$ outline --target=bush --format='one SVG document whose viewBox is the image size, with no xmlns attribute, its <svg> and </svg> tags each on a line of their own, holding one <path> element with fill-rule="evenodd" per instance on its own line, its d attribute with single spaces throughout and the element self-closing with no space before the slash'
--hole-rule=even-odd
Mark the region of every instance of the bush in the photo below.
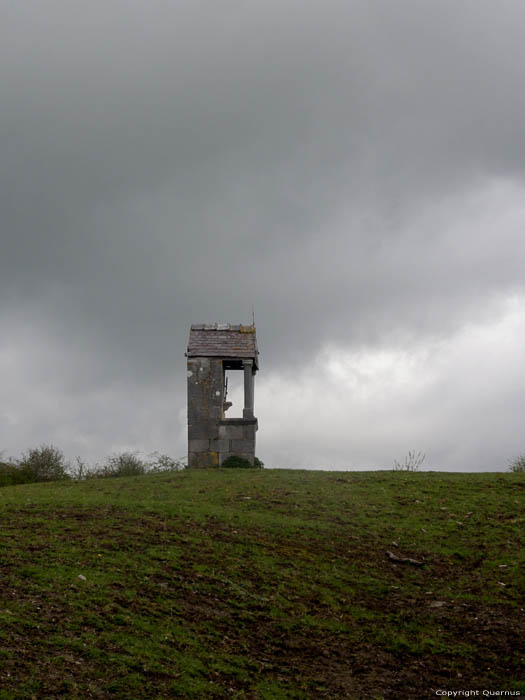
<svg viewBox="0 0 525 700">
<path fill-rule="evenodd" d="M 87 463 L 78 456 L 75 458 L 76 466 L 71 469 L 71 474 L 73 479 L 77 481 L 81 481 L 89 476 L 89 467 Z"/>
<path fill-rule="evenodd" d="M 26 483 L 27 481 L 22 472 L 15 463 L 13 464 L 4 462 L 0 462 L 0 487 Z"/>
<path fill-rule="evenodd" d="M 175 459 L 167 455 L 156 452 L 149 454 L 148 471 L 152 473 L 157 473 L 175 471 L 179 471 L 187 467 L 183 458 Z"/>
<path fill-rule="evenodd" d="M 30 449 L 27 453 L 23 454 L 17 462 L 16 467 L 19 470 L 22 481 L 18 483 L 43 482 L 61 480 L 70 478 L 68 472 L 70 466 L 61 450 L 54 446 L 50 445 L 41 445 L 40 447 Z"/>
<path fill-rule="evenodd" d="M 520 455 L 510 460 L 508 470 L 512 472 L 521 473 L 525 472 L 525 455 Z"/>
<path fill-rule="evenodd" d="M 80 480 L 94 478 L 113 478 L 142 475 L 149 473 L 153 474 L 181 470 L 187 466 L 182 458 L 176 459 L 158 452 L 151 453 L 147 459 L 142 459 L 139 452 L 126 451 L 109 456 L 104 464 L 90 468 L 88 464 L 78 457 L 76 458 L 77 464 L 75 471 L 74 478 Z"/>
<path fill-rule="evenodd" d="M 67 461 L 58 447 L 43 445 L 41 447 L 31 449 L 19 459 L 10 458 L 9 462 L 0 461 L 0 487 L 26 483 L 49 481 L 73 478 L 77 481 L 93 478 L 99 478 L 122 477 L 182 470 L 187 466 L 183 458 L 175 459 L 167 455 L 156 452 L 150 454 L 148 459 L 141 459 L 138 452 L 127 451 L 110 455 L 104 464 L 97 465 L 92 468 L 78 456 L 74 467 Z M 0 450 L 0 458 L 4 454 Z"/>
<path fill-rule="evenodd" d="M 107 458 L 107 462 L 103 465 L 90 472 L 88 476 L 95 477 L 122 477 L 142 475 L 146 473 L 148 464 L 139 457 L 137 452 L 125 451 L 125 452 L 114 454 Z"/>
<path fill-rule="evenodd" d="M 262 462 L 256 457 L 255 457 L 253 466 L 247 459 L 238 456 L 232 455 L 223 462 L 221 466 L 228 468 L 261 468 L 264 466 Z"/>
<path fill-rule="evenodd" d="M 403 463 L 401 463 L 394 459 L 393 471 L 418 471 L 425 458 L 425 454 L 417 453 L 410 450 Z"/>
</svg>

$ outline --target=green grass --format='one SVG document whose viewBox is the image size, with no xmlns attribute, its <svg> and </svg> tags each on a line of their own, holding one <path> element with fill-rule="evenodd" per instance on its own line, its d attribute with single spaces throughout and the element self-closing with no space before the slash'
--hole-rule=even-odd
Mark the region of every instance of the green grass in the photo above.
<svg viewBox="0 0 525 700">
<path fill-rule="evenodd" d="M 524 486 L 523 474 L 463 474 L 383 472 L 365 473 L 215 469 L 185 471 L 125 478 L 10 486 L 0 490 L 0 698 L 196 698 L 278 699 L 283 698 L 435 698 L 432 689 L 525 689 L 523 659 L 524 624 L 523 575 Z M 424 561 L 422 568 L 391 562 L 385 552 Z"/>
</svg>

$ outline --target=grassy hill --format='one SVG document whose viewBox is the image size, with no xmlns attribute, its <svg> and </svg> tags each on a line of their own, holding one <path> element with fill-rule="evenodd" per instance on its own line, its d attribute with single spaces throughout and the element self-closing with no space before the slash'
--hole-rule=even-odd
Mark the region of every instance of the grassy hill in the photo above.
<svg viewBox="0 0 525 700">
<path fill-rule="evenodd" d="M 521 474 L 462 474 L 387 472 L 361 473 L 223 469 L 195 470 L 140 477 L 12 486 L 0 489 L 0 699 L 23 698 L 249 698 L 257 699 L 300 698 L 434 698 L 436 689 L 524 690 L 525 614 L 523 568 L 524 480 Z M 413 559 L 423 565 L 393 559 Z"/>
</svg>

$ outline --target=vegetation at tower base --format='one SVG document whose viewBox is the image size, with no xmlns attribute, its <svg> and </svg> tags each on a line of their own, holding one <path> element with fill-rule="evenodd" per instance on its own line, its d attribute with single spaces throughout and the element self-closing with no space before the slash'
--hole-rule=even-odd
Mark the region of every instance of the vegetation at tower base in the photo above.
<svg viewBox="0 0 525 700">
<path fill-rule="evenodd" d="M 232 455 L 225 460 L 222 464 L 222 467 L 227 468 L 255 468 L 257 469 L 265 467 L 263 463 L 259 458 L 255 457 L 252 465 L 249 460 L 235 455 Z"/>
<path fill-rule="evenodd" d="M 393 699 L 430 697 L 432 688 L 525 691 L 523 660 L 524 619 L 523 604 L 524 479 L 521 473 L 459 474 L 428 472 L 329 472 L 218 468 L 175 471 L 116 479 L 69 480 L 0 488 L 0 699 L 33 698 L 241 698 L 252 699 L 307 698 Z"/>
</svg>

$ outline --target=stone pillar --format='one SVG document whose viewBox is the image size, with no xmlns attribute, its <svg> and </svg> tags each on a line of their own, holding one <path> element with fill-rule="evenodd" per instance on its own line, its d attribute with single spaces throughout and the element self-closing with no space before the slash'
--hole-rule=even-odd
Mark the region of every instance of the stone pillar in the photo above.
<svg viewBox="0 0 525 700">
<path fill-rule="evenodd" d="M 253 370 L 253 360 L 243 360 L 244 374 L 244 401 L 243 418 L 253 418 L 254 402 L 254 393 Z"/>
</svg>

